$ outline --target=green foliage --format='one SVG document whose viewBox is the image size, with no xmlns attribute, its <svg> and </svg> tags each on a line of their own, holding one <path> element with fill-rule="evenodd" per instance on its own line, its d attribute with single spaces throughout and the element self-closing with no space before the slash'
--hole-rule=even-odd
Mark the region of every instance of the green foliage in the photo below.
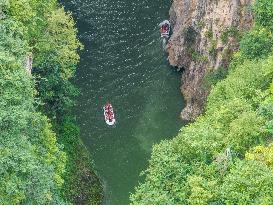
<svg viewBox="0 0 273 205">
<path fill-rule="evenodd" d="M 207 107 L 208 110 L 211 107 L 218 107 L 222 105 L 226 100 L 231 99 L 240 98 L 245 100 L 256 108 L 261 102 L 261 93 L 268 88 L 270 83 L 272 80 L 273 73 L 272 69 L 273 63 L 273 55 L 267 59 L 259 61 L 260 62 L 244 61 L 242 65 L 242 63 L 238 63 L 239 65 L 235 68 L 229 71 L 228 77 L 224 80 L 218 83 L 212 91 L 208 98 Z"/>
<path fill-rule="evenodd" d="M 102 192 L 100 182 L 93 172 L 88 153 L 80 142 L 78 128 L 68 121 L 62 122 L 64 116 L 74 104 L 74 98 L 78 91 L 69 80 L 73 78 L 79 58 L 77 51 L 81 46 L 76 37 L 76 31 L 74 22 L 70 14 L 66 13 L 63 8 L 58 6 L 57 0 L 44 1 L 40 0 L 0 0 L 0 14 L 2 18 L 0 24 L 0 135 L 0 204 L 6 205 L 15 204 L 67 204 L 66 200 L 79 203 L 78 195 L 84 204 L 100 204 Z M 34 68 L 31 76 L 25 69 L 26 57 L 31 54 L 34 58 Z M 45 111 L 51 118 L 54 128 L 43 114 L 37 111 L 37 106 L 40 111 Z M 65 145 L 64 149 L 67 155 L 62 151 L 63 147 L 57 143 L 57 140 Z M 53 130 L 58 131 L 56 136 Z"/>
<path fill-rule="evenodd" d="M 66 13 L 63 8 L 60 8 L 50 13 L 50 14 L 46 20 L 46 32 L 43 32 L 44 28 L 41 28 L 41 34 L 38 41 L 34 45 L 34 53 L 35 59 L 33 72 L 37 80 L 37 90 L 41 99 L 45 104 L 44 109 L 48 115 L 54 118 L 62 116 L 71 109 L 74 104 L 74 98 L 78 95 L 78 91 L 75 87 L 69 80 L 74 77 L 76 67 L 79 57 L 76 50 L 82 46 L 77 39 L 76 34 L 75 25 L 71 15 Z"/>
<path fill-rule="evenodd" d="M 271 83 L 271 85 L 269 89 L 267 98 L 266 99 L 261 105 L 259 109 L 260 113 L 268 119 L 268 123 L 266 124 L 266 128 L 271 135 L 273 135 L 273 83 Z"/>
<path fill-rule="evenodd" d="M 10 2 L 9 14 L 16 20 L 22 22 L 26 22 L 32 20 L 35 14 L 32 7 L 32 1 L 24 0 L 15 0 Z"/>
<path fill-rule="evenodd" d="M 97 205 L 101 204 L 103 191 L 101 185 L 100 187 L 101 182 L 93 171 L 93 165 L 88 152 L 82 143 L 80 139 L 80 133 L 79 129 L 75 124 L 75 118 L 66 116 L 58 132 L 59 138 L 60 143 L 64 145 L 64 150 L 67 154 L 68 158 L 66 166 L 66 172 L 64 176 L 65 181 L 63 186 L 62 193 L 65 199 L 66 199 L 74 204 L 84 204 Z"/>
<path fill-rule="evenodd" d="M 238 161 L 227 176 L 223 179 L 224 181 L 220 188 L 220 197 L 224 204 L 255 204 L 269 205 L 273 203 L 273 170 L 256 161 Z"/>
<path fill-rule="evenodd" d="M 273 143 L 272 143 L 268 146 L 257 146 L 253 148 L 248 152 L 246 154 L 245 158 L 248 160 L 252 160 L 259 161 L 264 163 L 269 167 L 273 168 Z"/>
<path fill-rule="evenodd" d="M 38 96 L 45 105 L 41 109 L 45 111 L 50 117 L 55 118 L 62 115 L 74 105 L 74 98 L 78 95 L 78 91 L 69 80 L 74 77 L 76 66 L 79 60 L 79 56 L 76 51 L 82 47 L 76 36 L 77 31 L 71 14 L 65 12 L 63 8 L 58 8 L 56 0 L 45 1 L 37 0 L 18 0 L 16 1 L 11 1 L 8 7 L 7 13 L 13 17 L 16 21 L 9 19 L 2 24 L 3 30 L 7 32 L 2 35 L 11 35 L 10 42 L 15 42 L 14 37 L 23 39 L 27 46 L 17 46 L 22 52 L 31 51 L 34 58 L 34 66 L 33 73 L 37 81 Z M 14 31 L 16 32 L 17 36 L 14 36 Z"/>
<path fill-rule="evenodd" d="M 27 74 L 21 63 L 7 52 L 1 52 L 0 57 L 0 96 L 0 131 L 0 174 L 1 178 L 0 187 L 0 204 L 20 204 L 24 203 L 45 204 L 54 203 L 61 204 L 65 203 L 59 197 L 59 187 L 63 184 L 62 176 L 64 169 L 64 165 L 66 158 L 64 152 L 61 151 L 59 146 L 56 142 L 56 135 L 50 130 L 50 125 L 46 117 L 41 114 L 36 112 L 33 105 L 34 101 L 34 89 L 31 79 Z"/>
<path fill-rule="evenodd" d="M 29 49 L 27 42 L 23 40 L 26 33 L 26 31 L 23 25 L 19 22 L 17 22 L 11 19 L 5 19 L 7 20 L 2 20 L 0 24 L 0 31 L 1 29 L 0 36 L 0 45 L 2 49 L 2 51 L 5 51 L 9 53 L 10 57 L 14 58 L 16 57 L 21 58 L 22 61 L 25 56 L 24 56 Z M 1 59 L 5 61 L 5 58 Z M 3 52 L 2 55 L 4 55 L 5 54 Z M 5 53 L 6 56 L 8 54 L 6 53 Z"/>
<path fill-rule="evenodd" d="M 273 1 L 271 0 L 256 0 L 254 7 L 254 11 L 256 16 L 255 17 L 256 23 L 261 26 L 268 28 L 272 30 L 273 28 Z"/>
<path fill-rule="evenodd" d="M 219 174 L 216 164 L 223 163 L 218 161 L 213 162 L 211 165 L 203 166 L 194 176 L 189 176 L 186 185 L 188 188 L 188 204 L 211 204 L 215 205 L 230 204 L 237 204 L 241 205 L 246 204 L 262 204 L 269 205 L 273 203 L 272 190 L 273 192 L 272 185 L 273 181 L 272 178 L 273 170 L 268 167 L 264 164 L 258 161 L 237 160 L 234 162 L 230 162 L 228 168 L 224 174 Z"/>
<path fill-rule="evenodd" d="M 266 57 L 268 56 L 271 51 L 272 53 L 273 37 L 272 32 L 265 28 L 257 27 L 245 35 L 240 43 L 240 48 L 242 53 L 246 58 L 251 59 L 256 59 Z"/>
<path fill-rule="evenodd" d="M 182 191 L 185 191 L 184 182 L 185 184 L 187 174 L 190 173 L 192 168 L 187 164 L 182 161 L 184 161 L 183 157 L 178 154 L 175 149 L 171 142 L 165 141 L 158 145 L 155 145 L 153 149 L 153 154 L 149 164 L 151 168 L 147 170 L 147 182 L 139 186 L 134 195 L 131 195 L 132 204 L 137 205 L 137 204 L 146 205 L 150 204 L 159 205 L 171 205 L 182 204 L 186 200 L 185 195 Z"/>
<path fill-rule="evenodd" d="M 209 30 L 205 32 L 205 37 L 209 39 L 210 40 L 214 39 L 213 38 L 213 33 L 212 29 Z"/>
<path fill-rule="evenodd" d="M 217 41 L 214 39 L 212 39 L 210 43 L 210 45 L 208 49 L 209 53 L 212 57 L 214 60 L 216 58 L 217 54 L 217 50 L 216 49 L 217 45 Z"/>
<path fill-rule="evenodd" d="M 37 58 L 35 66 L 38 67 L 45 63 L 50 65 L 53 64 L 58 64 L 60 71 L 61 77 L 65 80 L 69 79 L 74 76 L 75 71 L 75 67 L 79 60 L 79 56 L 76 51 L 81 45 L 77 39 L 76 34 L 75 24 L 72 18 L 71 14 L 66 13 L 62 7 L 59 10 L 53 11 L 47 19 L 47 29 L 41 37 L 40 35 L 39 41 L 34 45 L 37 50 L 36 51 Z M 51 59 L 44 59 L 46 55 L 48 55 L 51 54 Z"/>
<path fill-rule="evenodd" d="M 197 23 L 197 27 L 200 29 L 204 28 L 205 26 L 205 22 L 203 21 L 198 21 Z"/>
<path fill-rule="evenodd" d="M 238 29 L 234 27 L 228 27 L 230 28 L 226 28 L 221 35 L 221 39 L 224 44 L 226 44 L 228 42 L 228 38 L 231 37 L 238 38 L 238 41 L 240 37 Z"/>
<path fill-rule="evenodd" d="M 189 187 L 190 193 L 188 200 L 188 203 L 191 205 L 205 205 L 209 203 L 210 203 L 214 196 L 214 193 L 211 191 L 213 190 L 215 186 L 215 182 L 213 181 L 206 181 L 203 177 L 199 176 L 189 176 L 187 182 Z"/>
<path fill-rule="evenodd" d="M 228 48 L 224 48 L 222 53 L 222 57 L 224 61 L 229 62 L 230 62 L 230 61 L 233 56 L 233 51 L 232 50 Z"/>
<path fill-rule="evenodd" d="M 223 67 L 220 67 L 216 70 L 209 70 L 206 74 L 204 78 L 204 84 L 205 88 L 209 89 L 210 87 L 214 85 L 218 82 L 222 80 L 226 77 L 228 73 L 227 69 Z"/>
<path fill-rule="evenodd" d="M 256 112 L 245 112 L 240 115 L 238 119 L 232 121 L 229 126 L 229 133 L 227 137 L 230 141 L 230 145 L 233 149 L 235 151 L 239 153 L 245 153 L 251 146 L 263 143 L 265 139 L 266 134 L 268 134 L 264 129 L 263 131 L 263 127 L 266 122 L 262 117 L 258 116 Z"/>
<path fill-rule="evenodd" d="M 193 60 L 197 62 L 206 62 L 208 61 L 207 57 L 206 57 L 202 55 L 197 51 L 192 48 L 188 48 L 188 52 L 192 59 Z"/>
</svg>

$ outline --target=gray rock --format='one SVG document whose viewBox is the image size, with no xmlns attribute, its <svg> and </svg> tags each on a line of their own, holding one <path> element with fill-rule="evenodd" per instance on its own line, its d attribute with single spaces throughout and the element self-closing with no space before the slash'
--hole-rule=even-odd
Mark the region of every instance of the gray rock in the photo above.
<svg viewBox="0 0 273 205">
<path fill-rule="evenodd" d="M 173 27 L 173 34 L 167 46 L 168 58 L 171 65 L 177 67 L 183 67 L 184 71 L 182 77 L 182 82 L 181 91 L 187 103 L 186 107 L 181 114 L 182 119 L 193 120 L 202 112 L 209 90 L 204 89 L 203 83 L 204 77 L 209 69 L 217 70 L 220 66 L 227 68 L 229 64 L 230 58 L 233 52 L 237 51 L 239 47 L 238 34 L 251 28 L 253 24 L 253 16 L 250 9 L 250 7 L 254 0 L 174 0 L 170 12 L 170 20 Z"/>
</svg>

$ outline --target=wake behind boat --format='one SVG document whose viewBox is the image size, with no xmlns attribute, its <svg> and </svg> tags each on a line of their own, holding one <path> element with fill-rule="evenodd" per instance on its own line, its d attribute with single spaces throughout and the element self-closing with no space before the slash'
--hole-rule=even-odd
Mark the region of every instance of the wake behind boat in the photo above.
<svg viewBox="0 0 273 205">
<path fill-rule="evenodd" d="M 110 125 L 111 126 L 115 124 L 116 122 L 114 113 L 112 105 L 109 103 L 107 103 L 103 108 L 104 112 L 104 116 L 106 124 Z"/>
</svg>

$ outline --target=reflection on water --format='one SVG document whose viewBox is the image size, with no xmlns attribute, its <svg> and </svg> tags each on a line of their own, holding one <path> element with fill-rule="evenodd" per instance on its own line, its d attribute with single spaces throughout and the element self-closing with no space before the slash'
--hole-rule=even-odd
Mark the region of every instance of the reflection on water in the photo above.
<svg viewBox="0 0 273 205">
<path fill-rule="evenodd" d="M 132 192 L 140 179 L 139 173 L 147 167 L 152 144 L 157 143 L 161 140 L 170 138 L 176 135 L 182 124 L 178 117 L 183 105 L 183 101 L 179 91 L 180 81 L 180 75 L 169 68 L 162 46 L 162 42 L 158 30 L 158 23 L 167 18 L 171 0 L 76 0 L 63 3 L 67 9 L 72 11 L 77 22 L 81 42 L 85 45 L 85 49 L 82 53 L 77 78 L 77 84 L 81 89 L 82 95 L 79 99 L 76 111 L 81 129 L 83 141 L 93 156 L 98 173 L 105 183 L 106 196 L 105 204 L 116 205 L 125 205 L 129 203 L 129 193 Z M 108 99 L 114 107 L 117 120 L 117 124 L 114 129 L 105 125 L 102 108 Z"/>
</svg>

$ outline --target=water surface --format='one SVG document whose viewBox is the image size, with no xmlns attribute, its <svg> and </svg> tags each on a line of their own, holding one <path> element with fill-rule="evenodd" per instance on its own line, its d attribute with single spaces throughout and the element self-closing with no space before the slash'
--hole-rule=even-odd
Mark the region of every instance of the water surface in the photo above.
<svg viewBox="0 0 273 205">
<path fill-rule="evenodd" d="M 94 158 L 95 166 L 104 183 L 106 193 L 105 204 L 114 205 L 125 205 L 129 203 L 129 193 L 134 191 L 135 187 L 141 179 L 138 174 L 147 167 L 152 145 L 162 140 L 171 138 L 177 134 L 182 125 L 179 114 L 183 106 L 183 100 L 180 93 L 180 74 L 171 69 L 168 65 L 167 60 L 162 48 L 162 44 L 157 25 L 163 20 L 167 18 L 171 0 L 75 0 L 63 2 L 67 10 L 72 11 L 77 23 L 80 41 L 84 44 L 85 49 L 81 54 L 81 59 L 77 75 L 77 84 L 83 93 L 79 99 L 76 111 L 83 141 Z M 113 104 L 118 124 L 113 128 L 106 126 L 103 115 L 102 107 L 108 99 Z"/>
</svg>

